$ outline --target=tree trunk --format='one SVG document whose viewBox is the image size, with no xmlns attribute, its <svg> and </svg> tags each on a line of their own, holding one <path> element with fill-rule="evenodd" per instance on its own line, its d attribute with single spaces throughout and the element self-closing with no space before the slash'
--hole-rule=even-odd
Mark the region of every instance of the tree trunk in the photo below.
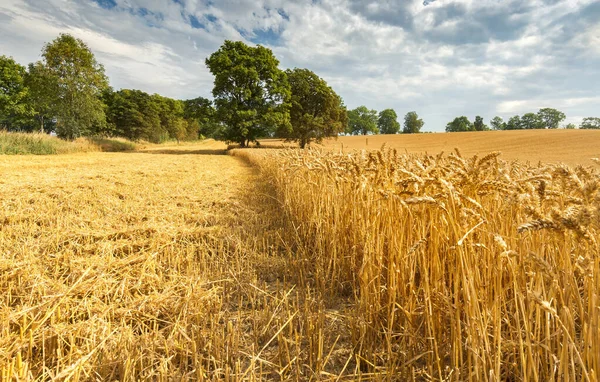
<svg viewBox="0 0 600 382">
<path fill-rule="evenodd" d="M 43 135 L 44 131 L 44 117 L 42 116 L 40 116 L 40 120 L 41 124 L 40 127 L 40 131 Z"/>
</svg>

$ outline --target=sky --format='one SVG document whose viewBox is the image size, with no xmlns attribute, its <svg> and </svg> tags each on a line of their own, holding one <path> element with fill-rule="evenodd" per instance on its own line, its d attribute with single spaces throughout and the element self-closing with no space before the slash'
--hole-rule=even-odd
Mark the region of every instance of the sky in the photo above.
<svg viewBox="0 0 600 382">
<path fill-rule="evenodd" d="M 308 68 L 326 80 L 351 109 L 363 105 L 376 110 L 395 108 L 401 122 L 407 112 L 416 111 L 425 122 L 423 131 L 441 132 L 454 117 L 464 115 L 472 120 L 478 114 L 487 121 L 497 115 L 505 119 L 546 107 L 558 108 L 567 115 L 566 123 L 579 123 L 585 117 L 600 116 L 600 0 L 540 0 L 524 1 L 502 0 L 294 0 L 0 0 L 0 55 L 11 56 L 22 64 L 40 60 L 43 45 L 65 32 L 84 40 L 105 68 L 114 89 L 132 88 L 179 99 L 202 97 L 212 98 L 213 78 L 205 65 L 205 59 L 227 40 L 237 40 L 269 47 L 279 60 L 281 68 Z"/>
</svg>

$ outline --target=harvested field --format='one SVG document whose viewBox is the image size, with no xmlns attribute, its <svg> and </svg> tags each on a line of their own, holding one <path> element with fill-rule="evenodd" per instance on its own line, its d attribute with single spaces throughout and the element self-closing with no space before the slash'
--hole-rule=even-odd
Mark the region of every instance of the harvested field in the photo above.
<svg viewBox="0 0 600 382">
<path fill-rule="evenodd" d="M 497 153 L 469 157 L 458 151 L 440 156 L 406 155 L 394 149 L 349 154 L 331 150 L 234 150 L 225 155 L 225 145 L 210 141 L 192 144 L 150 146 L 139 152 L 0 157 L 0 322 L 0 371 L 2 380 L 297 380 L 416 380 L 583 380 L 596 381 L 600 364 L 599 254 L 600 210 L 600 176 L 596 166 L 533 165 L 503 161 Z"/>
</svg>

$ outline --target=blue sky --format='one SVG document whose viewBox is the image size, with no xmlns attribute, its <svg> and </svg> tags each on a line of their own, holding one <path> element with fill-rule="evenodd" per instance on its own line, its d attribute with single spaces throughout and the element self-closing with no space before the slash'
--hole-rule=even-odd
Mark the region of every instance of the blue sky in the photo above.
<svg viewBox="0 0 600 382">
<path fill-rule="evenodd" d="M 249 44 L 262 44 L 272 49 L 284 68 L 309 68 L 325 79 L 343 98 L 349 108 L 363 105 L 378 110 L 391 107 L 401 116 L 414 109 L 425 120 L 425 131 L 443 131 L 446 123 L 456 116 L 465 115 L 472 119 L 479 114 L 488 121 L 497 114 L 505 119 L 544 107 L 556 107 L 567 114 L 567 122 L 579 123 L 586 116 L 600 116 L 600 2 L 587 0 L 536 0 L 532 1 L 488 0 L 369 1 L 365 0 L 78 0 L 1 0 L 0 5 L 0 54 L 12 56 L 23 65 L 39 59 L 42 46 L 61 33 L 70 33 L 84 40 L 104 65 L 114 88 L 134 88 L 175 98 L 211 97 L 212 77 L 204 63 L 205 58 L 218 49 L 225 39 L 244 41 Z"/>
</svg>

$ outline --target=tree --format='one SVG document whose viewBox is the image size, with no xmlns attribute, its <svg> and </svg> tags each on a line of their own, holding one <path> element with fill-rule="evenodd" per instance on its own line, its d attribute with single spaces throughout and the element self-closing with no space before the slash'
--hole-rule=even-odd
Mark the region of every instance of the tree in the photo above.
<svg viewBox="0 0 600 382">
<path fill-rule="evenodd" d="M 557 129 L 562 121 L 566 118 L 565 114 L 555 109 L 551 108 L 541 108 L 537 114 L 543 126 L 542 128 L 553 129 Z"/>
<path fill-rule="evenodd" d="M 376 110 L 370 110 L 365 106 L 360 106 L 355 109 L 348 111 L 348 125 L 347 130 L 350 134 L 357 135 L 366 135 L 369 133 L 377 134 L 379 131 L 377 127 L 377 123 L 378 119 Z"/>
<path fill-rule="evenodd" d="M 600 118 L 596 117 L 587 117 L 583 119 L 581 124 L 580 125 L 580 129 L 600 129 Z"/>
<path fill-rule="evenodd" d="M 34 116 L 38 123 L 40 132 L 54 129 L 52 120 L 53 114 L 53 106 L 56 96 L 52 89 L 58 88 L 54 78 L 42 62 L 29 63 L 28 72 L 26 78 L 26 83 L 29 89 L 28 99 L 33 111 Z"/>
<path fill-rule="evenodd" d="M 279 129 L 278 134 L 290 141 L 297 141 L 302 149 L 313 141 L 321 142 L 324 137 L 335 136 L 346 129 L 347 121 L 347 112 L 342 100 L 324 80 L 308 69 L 295 69 L 286 71 L 291 90 L 290 124 Z"/>
<path fill-rule="evenodd" d="M 476 116 L 475 121 L 473 124 L 475 131 L 485 131 L 489 130 L 488 126 L 483 122 L 483 118 L 480 116 Z"/>
<path fill-rule="evenodd" d="M 522 129 L 521 119 L 519 115 L 514 115 L 516 116 L 511 117 L 507 123 L 505 129 L 508 130 L 515 130 Z"/>
<path fill-rule="evenodd" d="M 47 91 L 55 94 L 51 107 L 57 120 L 56 130 L 59 137 L 70 139 L 80 136 L 92 134 L 97 126 L 105 123 L 104 109 L 100 98 L 102 91 L 108 87 L 108 81 L 105 75 L 103 66 L 97 62 L 89 47 L 81 40 L 67 34 L 62 34 L 50 43 L 45 45 L 42 54 L 49 79 Z"/>
<path fill-rule="evenodd" d="M 569 123 L 563 127 L 565 128 L 563 129 L 575 129 L 577 128 L 575 124 L 571 123 Z"/>
<path fill-rule="evenodd" d="M 197 130 L 200 135 L 204 137 L 209 137 L 217 139 L 220 138 L 221 126 L 216 119 L 216 111 L 210 100 L 202 97 L 197 97 L 197 98 L 184 101 L 184 118 L 187 120 L 192 120 L 197 122 L 198 128 Z"/>
<path fill-rule="evenodd" d="M 289 124 L 289 111 L 290 87 L 284 72 L 278 68 L 279 62 L 275 57 L 270 49 L 261 46 L 253 47 L 248 46 L 242 42 L 225 41 L 219 50 L 206 59 L 206 65 L 215 77 L 213 92 L 218 118 L 226 127 L 223 138 L 228 141 L 237 142 L 243 147 L 263 136 L 267 136 L 278 128 Z"/>
<path fill-rule="evenodd" d="M 397 120 L 397 116 L 396 112 L 392 109 L 385 109 L 380 112 L 378 122 L 378 128 L 381 134 L 397 134 L 400 130 L 400 124 Z"/>
<path fill-rule="evenodd" d="M 520 125 L 522 129 L 544 129 L 545 127 L 544 122 L 540 117 L 538 114 L 532 113 L 526 113 L 521 117 L 520 121 Z"/>
<path fill-rule="evenodd" d="M 504 130 L 506 129 L 506 125 L 501 117 L 497 116 L 490 121 L 490 125 L 491 125 L 493 130 Z"/>
<path fill-rule="evenodd" d="M 418 117 L 418 115 L 415 111 L 411 111 L 406 114 L 404 118 L 404 122 L 403 133 L 419 133 L 424 124 L 424 121 Z"/>
<path fill-rule="evenodd" d="M 26 68 L 15 62 L 12 58 L 4 56 L 0 56 L 0 128 L 15 128 L 20 119 L 29 117 L 34 113 L 27 101 L 28 91 L 25 82 Z"/>
<path fill-rule="evenodd" d="M 474 131 L 474 127 L 473 125 L 466 116 L 460 116 L 462 117 L 457 117 L 446 125 L 446 132 L 457 132 Z"/>
</svg>

